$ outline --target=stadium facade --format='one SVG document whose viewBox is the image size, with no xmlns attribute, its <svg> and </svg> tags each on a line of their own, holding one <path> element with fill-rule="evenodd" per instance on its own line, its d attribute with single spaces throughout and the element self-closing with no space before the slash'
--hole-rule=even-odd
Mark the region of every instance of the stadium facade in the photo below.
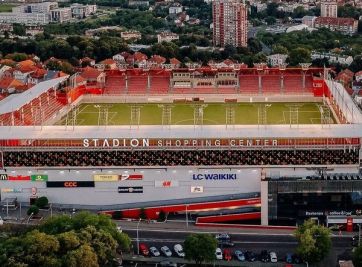
<svg viewBox="0 0 362 267">
<path fill-rule="evenodd" d="M 172 70 L 168 76 L 168 90 L 152 94 L 149 88 L 138 88 L 139 94 L 129 92 L 130 81 L 136 78 L 124 71 L 119 73 L 109 72 L 104 86 L 67 89 L 73 77 L 64 77 L 41 83 L 16 97 L 11 97 L 0 104 L 1 123 L 0 132 L 0 185 L 2 202 L 16 197 L 18 201 L 25 203 L 38 196 L 47 196 L 54 206 L 85 208 L 112 211 L 121 210 L 124 217 L 137 217 L 142 207 L 150 218 L 156 218 L 160 211 L 182 214 L 187 212 L 200 222 L 219 222 L 249 220 L 259 220 L 265 225 L 279 220 L 290 221 L 323 213 L 320 219 L 327 220 L 329 212 L 333 215 L 349 207 L 352 215 L 360 208 L 358 195 L 362 190 L 361 162 L 362 113 L 339 83 L 329 80 L 323 69 L 293 69 L 292 73 L 298 73 L 298 83 L 288 85 L 286 73 L 275 74 L 277 70 L 246 70 L 255 73 L 253 77 L 234 70 L 222 82 L 219 75 L 208 76 L 209 70 Z M 139 125 L 140 112 L 137 103 L 175 103 L 181 100 L 195 104 L 193 125 Z M 70 114 L 82 103 L 100 106 L 100 103 L 129 103 L 131 111 L 130 125 L 109 125 L 104 111 L 94 115 L 104 118 L 98 126 L 81 126 L 76 123 L 74 115 L 64 126 L 54 124 Z M 254 102 L 258 105 L 258 122 L 254 125 L 233 125 L 233 112 L 226 111 L 226 125 L 202 125 L 203 115 L 199 106 L 209 102 L 229 103 Z M 320 103 L 320 124 L 298 124 L 298 105 L 290 106 L 290 123 L 268 125 L 267 120 L 267 108 L 275 102 L 295 102 L 296 98 L 301 102 L 315 101 Z M 334 211 L 327 205 L 313 206 L 319 196 L 337 203 Z M 117 79 L 126 79 L 127 91 L 120 89 Z M 279 79 L 277 83 L 266 85 L 263 81 L 268 79 Z M 168 123 L 172 114 L 164 110 L 163 116 Z M 175 83 L 172 77 L 184 77 Z M 294 208 L 297 213 L 282 212 Z M 151 77 L 146 79 L 150 83 L 156 79 Z M 298 205 L 307 201 L 309 206 Z M 293 204 L 294 197 L 300 201 Z M 252 93 L 249 88 L 257 88 Z"/>
</svg>

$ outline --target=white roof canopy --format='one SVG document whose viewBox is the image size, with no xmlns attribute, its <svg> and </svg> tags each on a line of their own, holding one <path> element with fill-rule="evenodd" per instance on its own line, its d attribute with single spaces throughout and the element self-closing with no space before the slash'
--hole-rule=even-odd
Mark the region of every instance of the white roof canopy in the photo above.
<svg viewBox="0 0 362 267">
<path fill-rule="evenodd" d="M 29 103 L 35 98 L 39 97 L 42 94 L 46 92 L 53 87 L 57 86 L 60 83 L 67 79 L 70 76 L 66 76 L 58 78 L 42 82 L 39 83 L 24 92 L 19 94 L 15 94 L 8 97 L 1 101 L 0 102 L 0 115 L 3 114 L 13 112 L 18 110 L 23 106 Z"/>
</svg>

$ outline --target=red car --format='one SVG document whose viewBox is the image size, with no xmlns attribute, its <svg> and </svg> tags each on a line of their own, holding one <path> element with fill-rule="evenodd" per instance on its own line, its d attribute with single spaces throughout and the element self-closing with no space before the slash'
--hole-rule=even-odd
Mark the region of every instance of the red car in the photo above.
<svg viewBox="0 0 362 267">
<path fill-rule="evenodd" d="M 148 256 L 149 254 L 149 249 L 147 245 L 143 243 L 140 243 L 139 246 L 139 253 L 144 256 Z"/>
<path fill-rule="evenodd" d="M 224 249 L 223 254 L 224 254 L 223 256 L 226 261 L 228 261 L 232 260 L 232 254 L 230 249 Z"/>
</svg>

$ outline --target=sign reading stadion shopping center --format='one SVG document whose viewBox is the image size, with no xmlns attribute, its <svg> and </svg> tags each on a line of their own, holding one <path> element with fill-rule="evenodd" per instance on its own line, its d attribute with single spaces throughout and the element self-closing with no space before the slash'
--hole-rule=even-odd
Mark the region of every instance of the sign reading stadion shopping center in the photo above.
<svg viewBox="0 0 362 267">
<path fill-rule="evenodd" d="M 150 147 L 157 147 L 161 148 L 168 147 L 220 147 L 224 146 L 233 147 L 261 147 L 278 146 L 278 140 L 274 139 L 151 139 L 147 138 L 139 139 L 127 139 L 83 139 L 83 147 L 89 148 L 99 147 L 108 148 L 131 147 L 143 147 L 141 148 Z"/>
</svg>

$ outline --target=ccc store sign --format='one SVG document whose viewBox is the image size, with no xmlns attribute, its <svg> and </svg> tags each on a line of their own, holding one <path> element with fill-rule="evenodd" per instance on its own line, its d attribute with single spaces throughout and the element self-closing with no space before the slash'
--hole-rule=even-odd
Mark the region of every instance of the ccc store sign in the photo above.
<svg viewBox="0 0 362 267">
<path fill-rule="evenodd" d="M 78 183 L 76 182 L 64 182 L 64 187 L 78 187 Z"/>
</svg>

